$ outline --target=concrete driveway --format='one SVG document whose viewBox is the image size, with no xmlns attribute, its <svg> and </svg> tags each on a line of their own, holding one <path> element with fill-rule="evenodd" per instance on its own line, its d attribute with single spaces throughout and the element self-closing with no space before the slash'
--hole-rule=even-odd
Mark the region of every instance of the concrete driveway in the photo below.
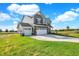
<svg viewBox="0 0 79 59">
<path fill-rule="evenodd" d="M 50 34 L 48 35 L 44 35 L 34 36 L 30 36 L 33 38 L 38 40 L 49 41 L 60 41 L 73 42 L 79 42 L 79 38 L 75 38 L 63 36 L 55 35 Z"/>
</svg>

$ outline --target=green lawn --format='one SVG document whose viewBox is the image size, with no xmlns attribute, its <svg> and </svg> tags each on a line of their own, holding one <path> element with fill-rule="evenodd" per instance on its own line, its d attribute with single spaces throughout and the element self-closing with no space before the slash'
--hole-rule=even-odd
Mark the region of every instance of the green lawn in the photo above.
<svg viewBox="0 0 79 59">
<path fill-rule="evenodd" d="M 79 57 L 79 43 L 75 43 L 65 42 L 57 42 L 43 41 L 33 39 L 29 37 L 23 36 L 21 36 L 17 34 L 3 34 L 5 35 L 0 35 L 0 56 L 73 56 L 71 55 L 77 56 L 78 55 Z"/>
<path fill-rule="evenodd" d="M 79 31 L 78 33 L 75 31 L 57 31 L 56 34 L 54 30 L 54 34 L 66 36 L 74 37 L 79 38 Z M 53 32 L 53 31 L 52 30 L 52 32 Z"/>
</svg>

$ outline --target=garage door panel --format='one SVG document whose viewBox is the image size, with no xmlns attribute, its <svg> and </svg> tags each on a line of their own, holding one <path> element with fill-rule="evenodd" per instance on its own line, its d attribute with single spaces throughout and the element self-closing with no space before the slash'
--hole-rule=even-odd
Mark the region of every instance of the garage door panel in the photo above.
<svg viewBox="0 0 79 59">
<path fill-rule="evenodd" d="M 36 30 L 36 34 L 39 35 L 46 35 L 47 34 L 47 30 Z"/>
<path fill-rule="evenodd" d="M 32 28 L 24 28 L 23 32 L 25 36 L 26 35 L 32 35 Z"/>
<path fill-rule="evenodd" d="M 30 30 L 25 30 L 24 33 L 24 35 L 32 35 L 32 31 Z"/>
</svg>

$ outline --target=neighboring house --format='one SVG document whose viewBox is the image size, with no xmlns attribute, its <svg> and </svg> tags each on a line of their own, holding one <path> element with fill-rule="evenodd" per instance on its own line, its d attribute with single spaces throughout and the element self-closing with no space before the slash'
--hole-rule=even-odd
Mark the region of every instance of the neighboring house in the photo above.
<svg viewBox="0 0 79 59">
<path fill-rule="evenodd" d="M 23 16 L 22 21 L 18 24 L 17 29 L 18 29 L 18 33 L 22 34 L 23 35 L 44 35 L 50 33 L 51 27 L 51 20 L 50 19 L 45 17 L 41 12 L 36 13 L 34 16 Z"/>
</svg>

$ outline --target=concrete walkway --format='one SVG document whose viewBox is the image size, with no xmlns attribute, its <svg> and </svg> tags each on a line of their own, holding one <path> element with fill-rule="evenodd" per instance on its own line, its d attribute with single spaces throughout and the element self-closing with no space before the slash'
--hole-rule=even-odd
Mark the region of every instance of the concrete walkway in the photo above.
<svg viewBox="0 0 79 59">
<path fill-rule="evenodd" d="M 75 38 L 63 36 L 55 35 L 50 34 L 48 35 L 43 35 L 39 36 L 41 35 L 37 36 L 30 36 L 33 38 L 38 40 L 49 41 L 60 41 L 73 42 L 78 42 L 79 44 L 79 38 Z"/>
</svg>

